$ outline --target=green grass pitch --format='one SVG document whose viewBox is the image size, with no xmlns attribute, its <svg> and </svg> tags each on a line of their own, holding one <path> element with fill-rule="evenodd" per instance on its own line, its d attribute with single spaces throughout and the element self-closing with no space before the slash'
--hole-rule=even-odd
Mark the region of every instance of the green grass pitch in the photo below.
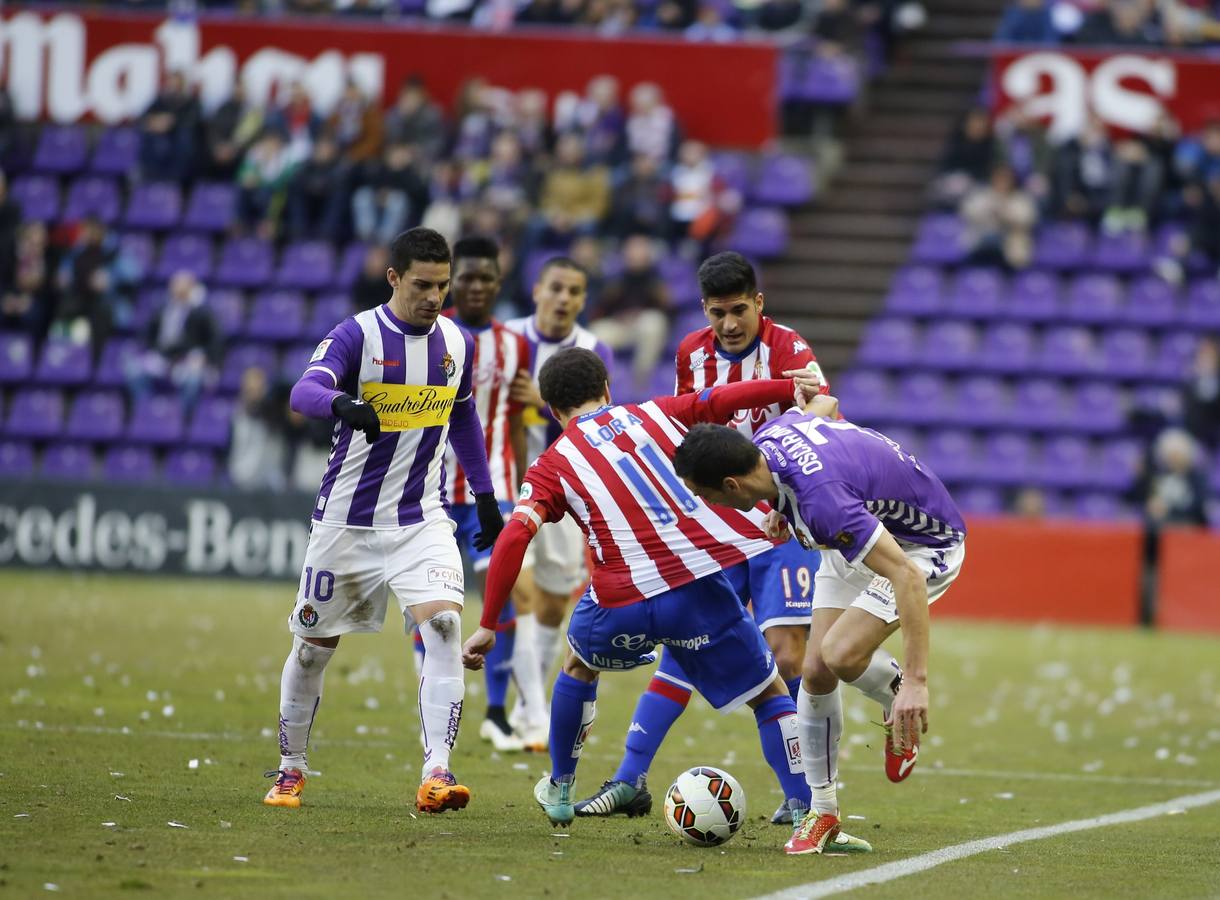
<svg viewBox="0 0 1220 900">
<path fill-rule="evenodd" d="M 840 795 L 849 827 L 877 848 L 869 857 L 784 857 L 784 830 L 765 824 L 779 799 L 748 712 L 722 717 L 695 700 L 653 766 L 651 786 L 659 795 L 678 771 L 700 763 L 726 767 L 741 781 L 749 800 L 747 824 L 731 843 L 712 850 L 684 846 L 665 829 L 658 809 L 646 820 L 577 821 L 568 835 L 556 836 L 532 801 L 531 786 L 549 766 L 545 756 L 496 756 L 476 737 L 483 704 L 482 675 L 469 675 L 466 713 L 453 767 L 474 794 L 468 810 L 431 818 L 412 814 L 419 764 L 414 675 L 396 611 L 381 635 L 347 637 L 329 668 L 310 761 L 315 769 L 299 811 L 264 808 L 265 772 L 278 762 L 275 735 L 279 672 L 290 642 L 284 623 L 294 594 L 291 585 L 83 576 L 5 571 L 0 633 L 0 897 L 42 895 L 46 884 L 73 896 L 309 897 L 748 897 L 898 860 L 968 840 L 1136 807 L 1220 787 L 1220 653 L 1216 639 L 1114 631 L 983 626 L 933 621 L 931 730 L 916 775 L 897 787 L 884 779 L 874 708 L 848 690 Z M 1220 804 L 1133 825 L 1103 828 L 996 850 L 856 893 L 860 896 L 1220 897 Z M 631 709 L 648 673 L 604 677 L 597 721 L 578 773 L 578 794 L 595 787 L 614 769 Z"/>
</svg>

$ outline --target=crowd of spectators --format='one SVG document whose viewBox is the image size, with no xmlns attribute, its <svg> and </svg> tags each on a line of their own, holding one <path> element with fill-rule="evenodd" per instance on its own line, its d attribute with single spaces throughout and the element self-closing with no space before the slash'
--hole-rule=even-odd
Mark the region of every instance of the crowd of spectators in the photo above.
<svg viewBox="0 0 1220 900">
<path fill-rule="evenodd" d="M 996 32 L 996 40 L 1007 43 L 1053 45 L 1147 47 L 1210 44 L 1220 41 L 1220 10 L 1214 0 L 1011 0 Z"/>
</svg>

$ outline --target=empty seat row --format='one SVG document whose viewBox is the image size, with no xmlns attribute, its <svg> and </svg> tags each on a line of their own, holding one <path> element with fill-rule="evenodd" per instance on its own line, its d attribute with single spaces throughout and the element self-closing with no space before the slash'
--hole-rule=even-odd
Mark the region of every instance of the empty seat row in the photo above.
<svg viewBox="0 0 1220 900">
<path fill-rule="evenodd" d="M 140 484 L 161 481 L 179 486 L 200 487 L 215 486 L 223 469 L 215 451 L 197 448 L 176 448 L 165 453 L 163 463 L 159 465 L 156 452 L 148 446 L 123 444 L 111 446 L 99 455 L 89 445 L 80 443 L 57 443 L 49 445 L 39 455 L 30 442 L 0 439 L 0 477 L 6 479 L 41 477 L 58 481 L 95 481 L 99 479 L 112 484 Z"/>
</svg>

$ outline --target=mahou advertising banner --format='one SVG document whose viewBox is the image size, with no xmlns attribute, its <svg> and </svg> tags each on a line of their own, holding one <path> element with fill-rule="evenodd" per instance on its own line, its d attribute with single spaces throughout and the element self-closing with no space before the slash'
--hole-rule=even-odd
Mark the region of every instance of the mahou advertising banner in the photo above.
<svg viewBox="0 0 1220 900">
<path fill-rule="evenodd" d="M 686 134 L 720 146 L 757 147 L 776 135 L 778 50 L 769 44 L 740 43 L 730 46 L 633 37 L 629 39 L 574 33 L 529 31 L 502 33 L 391 23 L 216 17 L 181 20 L 149 15 L 9 9 L 0 16 L 0 86 L 9 91 L 19 117 L 69 123 L 85 118 L 111 124 L 139 116 L 152 100 L 166 71 L 183 71 L 197 85 L 204 108 L 213 108 L 229 96 L 238 78 L 255 101 L 283 97 L 288 86 L 301 81 L 323 115 L 336 103 L 347 80 L 353 79 L 388 105 L 407 75 L 421 74 L 434 96 L 450 110 L 464 81 L 476 76 L 505 91 L 542 89 L 554 106 L 569 92 L 582 93 L 591 78 L 608 73 L 618 78 L 625 94 L 638 82 L 660 83 Z"/>
<path fill-rule="evenodd" d="M 1070 52 L 1059 49 L 999 53 L 993 59 L 995 110 L 1000 115 L 1016 105 L 1048 125 L 1054 138 L 1066 138 L 1079 132 L 1090 114 L 1096 114 L 1108 127 L 1121 132 L 1150 133 L 1165 113 L 1177 120 L 1185 133 L 1198 130 L 1208 120 L 1220 118 L 1220 60 L 1182 54 L 1127 52 Z"/>
</svg>

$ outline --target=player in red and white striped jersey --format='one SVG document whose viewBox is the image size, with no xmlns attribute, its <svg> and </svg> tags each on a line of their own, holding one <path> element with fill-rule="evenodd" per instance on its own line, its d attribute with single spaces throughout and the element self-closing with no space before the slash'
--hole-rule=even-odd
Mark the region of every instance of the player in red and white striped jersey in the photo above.
<svg viewBox="0 0 1220 900">
<path fill-rule="evenodd" d="M 760 380 L 636 404 L 612 404 L 605 365 L 595 352 L 574 348 L 558 352 L 539 372 L 539 389 L 564 431 L 527 471 L 517 507 L 492 555 L 481 626 L 463 648 L 466 665 L 477 669 L 495 644 L 495 623 L 530 541 L 540 526 L 569 514 L 578 522 L 597 561 L 590 586 L 572 614 L 568 630 L 570 650 L 553 688 L 550 740 L 552 770 L 535 788 L 535 797 L 554 824 L 569 824 L 575 815 L 571 791 L 577 760 L 594 713 L 598 672 L 630 669 L 653 661 L 652 650 L 661 643 L 678 659 L 693 684 L 713 706 L 726 713 L 746 702 L 754 708 L 765 755 L 793 804 L 809 806 L 794 728 L 795 705 L 756 624 L 745 611 L 722 570 L 766 551 L 773 545 L 760 531 L 761 515 L 708 507 L 692 494 L 675 474 L 669 458 L 690 426 L 698 422 L 728 422 L 737 409 L 783 403 L 792 397 L 792 380 Z"/>
</svg>

